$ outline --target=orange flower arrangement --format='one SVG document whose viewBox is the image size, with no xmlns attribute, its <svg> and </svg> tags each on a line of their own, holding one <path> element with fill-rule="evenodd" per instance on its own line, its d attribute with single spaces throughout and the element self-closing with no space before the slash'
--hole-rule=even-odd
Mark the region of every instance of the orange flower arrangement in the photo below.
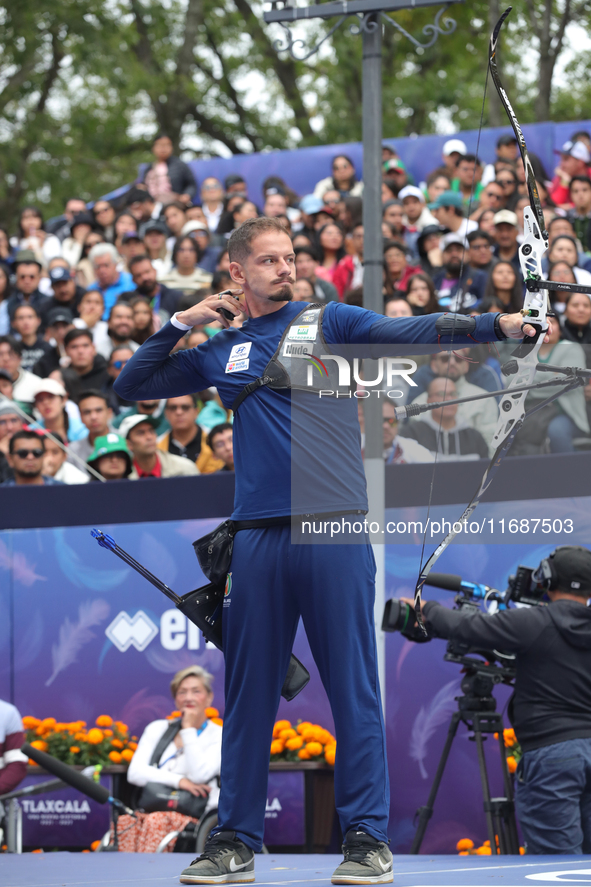
<svg viewBox="0 0 591 887">
<path fill-rule="evenodd" d="M 459 840 L 456 845 L 457 850 L 459 855 L 465 856 L 470 855 L 480 855 L 485 856 L 492 855 L 491 845 L 490 840 L 484 841 L 482 845 L 477 848 L 473 840 L 465 838 Z M 496 848 L 495 850 L 496 854 L 500 854 L 499 839 L 497 835 L 495 838 Z M 525 855 L 525 849 L 523 846 L 519 848 L 520 855 Z"/>
<path fill-rule="evenodd" d="M 130 737 L 128 725 L 103 713 L 96 718 L 95 725 L 87 729 L 87 721 L 59 722 L 54 718 L 39 719 L 28 715 L 23 718 L 27 741 L 34 747 L 68 764 L 85 766 L 92 765 L 129 764 L 138 746 L 137 736 Z M 217 708 L 209 707 L 205 712 L 207 717 L 216 724 L 223 725 Z M 168 719 L 180 717 L 181 712 L 173 712 Z M 29 759 L 30 764 L 36 763 Z"/>
<path fill-rule="evenodd" d="M 121 721 L 115 721 L 110 715 L 100 715 L 93 726 L 88 729 L 85 721 L 59 722 L 54 718 L 41 719 L 30 716 L 23 717 L 23 725 L 27 731 L 26 740 L 34 747 L 70 765 L 103 765 L 129 763 L 137 746 L 137 742 L 130 740 L 128 726 Z"/>
<path fill-rule="evenodd" d="M 280 720 L 275 723 L 273 730 L 273 738 L 270 750 L 271 761 L 324 761 L 334 767 L 336 751 L 336 740 L 329 731 L 320 726 L 307 721 L 299 722 L 295 725 L 286 720 Z"/>
</svg>

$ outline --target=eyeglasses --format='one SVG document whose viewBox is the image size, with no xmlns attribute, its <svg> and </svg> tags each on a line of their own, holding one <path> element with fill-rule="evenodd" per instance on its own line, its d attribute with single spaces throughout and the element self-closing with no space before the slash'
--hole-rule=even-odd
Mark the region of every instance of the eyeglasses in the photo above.
<svg viewBox="0 0 591 887">
<path fill-rule="evenodd" d="M 497 184 L 498 184 L 502 187 L 506 187 L 515 184 L 515 181 L 512 179 L 496 179 Z"/>
<path fill-rule="evenodd" d="M 486 243 L 479 243 L 481 244 L 472 243 L 470 246 L 471 249 L 476 250 L 492 250 L 492 248 L 490 244 Z"/>
<path fill-rule="evenodd" d="M 217 190 L 221 188 L 221 185 L 220 185 L 216 183 L 214 184 L 204 184 L 201 189 L 205 191 L 210 190 Z"/>
<path fill-rule="evenodd" d="M 40 448 L 28 449 L 23 448 L 14 451 L 14 455 L 15 455 L 21 459 L 26 459 L 30 454 L 36 459 L 41 458 L 44 454 L 44 450 Z"/>
<path fill-rule="evenodd" d="M 486 191 L 485 194 L 489 199 L 493 199 L 500 200 L 502 199 L 502 195 L 495 192 L 492 192 Z"/>
<path fill-rule="evenodd" d="M 99 209 L 95 207 L 95 214 L 101 214 L 106 212 L 110 210 L 112 208 L 110 207 L 104 207 Z"/>
<path fill-rule="evenodd" d="M 129 359 L 125 359 L 127 360 L 118 360 L 111 362 L 111 366 L 116 369 L 122 369 L 123 366 L 125 366 Z"/>
<path fill-rule="evenodd" d="M 397 419 L 394 417 L 389 418 L 385 417 L 383 419 L 383 424 L 388 424 L 386 425 L 392 426 L 397 423 Z"/>
<path fill-rule="evenodd" d="M 180 405 L 166 405 L 166 409 L 170 411 L 176 411 L 180 410 L 184 412 L 187 412 L 195 408 L 191 405 L 183 404 L 185 405 Z"/>
<path fill-rule="evenodd" d="M 340 171 L 347 170 L 351 168 L 349 164 L 344 164 L 340 165 L 335 165 L 332 167 L 333 171 Z"/>
</svg>

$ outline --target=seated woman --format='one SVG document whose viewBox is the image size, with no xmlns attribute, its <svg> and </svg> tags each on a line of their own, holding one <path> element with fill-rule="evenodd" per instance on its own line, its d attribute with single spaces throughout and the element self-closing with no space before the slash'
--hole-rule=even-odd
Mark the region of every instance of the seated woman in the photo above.
<svg viewBox="0 0 591 887">
<path fill-rule="evenodd" d="M 502 311 L 507 312 L 519 311 L 523 303 L 523 285 L 512 263 L 500 260 L 494 265 L 487 282 L 482 307 L 482 311 L 488 311 L 489 302 L 493 300 L 503 306 Z"/>
<path fill-rule="evenodd" d="M 398 292 L 406 293 L 408 282 L 411 276 L 422 273 L 422 268 L 409 264 L 407 250 L 405 246 L 396 242 L 385 242 L 383 249 L 384 263 L 386 280 L 385 285 L 386 294 L 391 296 Z"/>
<path fill-rule="evenodd" d="M 201 269 L 198 264 L 199 256 L 199 248 L 191 236 L 181 236 L 176 240 L 172 255 L 172 259 L 174 266 L 172 270 L 157 279 L 169 287 L 180 290 L 186 295 L 197 293 L 210 286 L 212 279 L 212 274 Z"/>
<path fill-rule="evenodd" d="M 564 319 L 562 327 L 562 339 L 569 341 L 576 342 L 582 345 L 587 345 L 591 344 L 591 298 L 585 293 L 575 293 L 568 293 L 565 304 Z"/>
<path fill-rule="evenodd" d="M 212 675 L 199 666 L 192 666 L 177 672 L 170 685 L 175 705 L 181 712 L 181 718 L 175 722 L 164 719 L 154 721 L 145 728 L 128 769 L 127 778 L 130 783 L 144 789 L 150 784 L 159 784 L 165 789 L 181 790 L 205 801 L 200 818 L 218 805 L 222 728 L 207 717 L 206 710 L 213 701 Z M 189 822 L 198 822 L 197 818 L 175 811 L 141 812 L 143 797 L 139 794 L 137 820 L 129 816 L 120 817 L 118 823 L 119 849 L 125 852 L 155 852 L 162 839 L 171 831 L 184 829 Z M 173 722 L 179 730 L 154 761 L 161 740 L 170 727 Z M 165 848 L 169 852 L 173 850 L 175 840 Z"/>
<path fill-rule="evenodd" d="M 441 310 L 436 296 L 435 289 L 432 279 L 427 275 L 423 273 L 417 273 L 409 277 L 407 291 L 407 300 L 412 309 L 413 315 L 419 316 L 426 314 L 435 313 Z"/>
</svg>

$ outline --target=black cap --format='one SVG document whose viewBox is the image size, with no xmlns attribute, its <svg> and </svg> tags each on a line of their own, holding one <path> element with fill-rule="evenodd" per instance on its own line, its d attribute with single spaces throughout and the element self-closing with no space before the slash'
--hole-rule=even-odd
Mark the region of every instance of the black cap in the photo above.
<svg viewBox="0 0 591 887">
<path fill-rule="evenodd" d="M 140 238 L 144 238 L 147 233 L 151 231 L 156 231 L 165 235 L 168 235 L 168 228 L 164 222 L 156 219 L 151 219 L 142 224 L 139 230 Z"/>
<path fill-rule="evenodd" d="M 560 590 L 582 595 L 586 593 L 591 597 L 591 551 L 586 548 L 571 546 L 562 546 L 555 550 L 552 560 L 558 579 L 557 586 Z"/>
<path fill-rule="evenodd" d="M 517 144 L 517 139 L 514 135 L 506 134 L 499 137 L 496 143 L 497 147 L 512 144 Z"/>
<path fill-rule="evenodd" d="M 62 266 L 58 266 L 51 269 L 49 273 L 50 278 L 53 283 L 58 282 L 66 281 L 72 279 L 70 270 Z"/>
<path fill-rule="evenodd" d="M 47 325 L 51 326 L 59 322 L 62 322 L 72 324 L 73 320 L 73 315 L 70 309 L 66 307 L 55 307 L 49 311 L 47 315 Z"/>
<path fill-rule="evenodd" d="M 226 190 L 230 187 L 235 184 L 240 183 L 245 181 L 244 176 L 236 174 L 230 174 L 225 178 L 224 185 Z"/>
<path fill-rule="evenodd" d="M 140 234 L 136 231 L 128 231 L 123 234 L 121 238 L 122 243 L 126 243 L 132 240 L 136 240 L 141 241 Z"/>
<path fill-rule="evenodd" d="M 72 221 L 70 225 L 70 230 L 73 231 L 76 226 L 82 224 L 88 225 L 94 229 L 96 224 L 95 219 L 92 213 L 88 212 L 80 212 L 74 216 Z"/>
<path fill-rule="evenodd" d="M 128 206 L 137 202 L 151 202 L 153 199 L 147 190 L 136 187 L 131 187 L 125 196 L 125 205 Z"/>
</svg>

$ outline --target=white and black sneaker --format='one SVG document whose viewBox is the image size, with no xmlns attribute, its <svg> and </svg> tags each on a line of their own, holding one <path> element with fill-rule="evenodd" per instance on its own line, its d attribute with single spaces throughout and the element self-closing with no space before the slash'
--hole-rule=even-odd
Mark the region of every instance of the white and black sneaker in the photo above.
<svg viewBox="0 0 591 887">
<path fill-rule="evenodd" d="M 184 884 L 216 884 L 254 882 L 254 851 L 237 838 L 234 831 L 222 831 L 211 835 L 206 842 L 203 853 L 196 859 L 180 874 L 180 882 Z"/>
<path fill-rule="evenodd" d="M 331 880 L 333 884 L 366 884 L 387 883 L 393 881 L 393 857 L 388 845 L 361 831 L 351 831 L 347 833 L 343 847 L 344 860 L 334 872 Z"/>
</svg>

